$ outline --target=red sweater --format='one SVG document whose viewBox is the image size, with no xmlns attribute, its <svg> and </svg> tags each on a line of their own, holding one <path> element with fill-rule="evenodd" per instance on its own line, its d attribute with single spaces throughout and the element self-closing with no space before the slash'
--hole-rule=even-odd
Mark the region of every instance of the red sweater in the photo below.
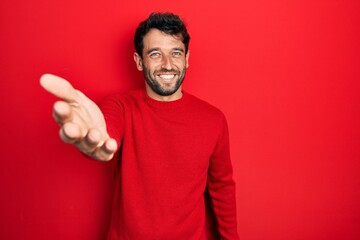
<svg viewBox="0 0 360 240">
<path fill-rule="evenodd" d="M 230 161 L 228 131 L 227 124 L 224 116 L 219 110 L 205 102 L 185 92 L 181 99 L 173 102 L 159 102 L 147 96 L 145 92 L 137 90 L 122 96 L 115 96 L 107 99 L 100 106 L 104 114 L 107 126 L 107 130 L 111 137 L 115 138 L 120 146 L 119 153 L 116 158 L 116 184 L 111 223 L 108 240 L 196 240 L 205 239 L 205 217 L 204 192 L 207 185 L 211 199 L 211 203 L 217 219 L 218 231 L 222 239 L 238 240 L 236 218 L 235 186 L 232 177 L 232 166 Z"/>
</svg>

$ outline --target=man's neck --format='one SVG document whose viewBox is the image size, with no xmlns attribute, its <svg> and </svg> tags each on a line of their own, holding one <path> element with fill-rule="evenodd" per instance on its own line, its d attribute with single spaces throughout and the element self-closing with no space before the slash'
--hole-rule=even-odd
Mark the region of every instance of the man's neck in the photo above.
<svg viewBox="0 0 360 240">
<path fill-rule="evenodd" d="M 152 90 L 149 86 L 146 86 L 146 92 L 149 97 L 155 100 L 165 102 L 175 101 L 181 99 L 183 95 L 181 87 L 174 93 L 173 94 L 168 96 L 164 96 L 157 94 L 154 92 Z"/>
</svg>

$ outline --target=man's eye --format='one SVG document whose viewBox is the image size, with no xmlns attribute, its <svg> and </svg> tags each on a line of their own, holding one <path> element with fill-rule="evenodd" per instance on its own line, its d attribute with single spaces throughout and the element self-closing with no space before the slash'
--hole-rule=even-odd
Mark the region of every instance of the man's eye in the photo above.
<svg viewBox="0 0 360 240">
<path fill-rule="evenodd" d="M 160 53 L 156 52 L 152 53 L 151 52 L 150 57 L 156 57 L 160 56 Z"/>
<path fill-rule="evenodd" d="M 182 54 L 182 52 L 178 51 L 180 52 L 173 52 L 173 56 L 181 56 Z"/>
</svg>

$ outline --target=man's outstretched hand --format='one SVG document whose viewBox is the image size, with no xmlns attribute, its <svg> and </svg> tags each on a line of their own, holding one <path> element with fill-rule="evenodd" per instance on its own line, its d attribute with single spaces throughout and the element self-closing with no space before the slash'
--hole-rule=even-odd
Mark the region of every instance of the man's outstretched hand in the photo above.
<svg viewBox="0 0 360 240">
<path fill-rule="evenodd" d="M 66 80 L 51 74 L 45 74 L 40 78 L 40 83 L 43 88 L 52 94 L 62 99 L 54 104 L 53 112 L 53 116 L 58 124 L 60 125 L 60 137 L 64 142 L 73 144 L 83 153 L 95 159 L 102 161 L 107 161 L 112 158 L 117 148 L 117 144 L 114 139 L 110 138 L 106 130 L 106 125 L 103 114 L 96 104 L 81 92 L 73 88 L 71 84 Z"/>
</svg>

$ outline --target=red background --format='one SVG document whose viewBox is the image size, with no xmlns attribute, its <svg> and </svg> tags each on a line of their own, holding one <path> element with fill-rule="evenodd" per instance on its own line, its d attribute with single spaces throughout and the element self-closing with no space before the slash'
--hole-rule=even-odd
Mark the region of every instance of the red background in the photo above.
<svg viewBox="0 0 360 240">
<path fill-rule="evenodd" d="M 106 95 L 143 86 L 142 74 L 137 71 L 132 59 L 133 51 L 132 38 L 135 27 L 152 11 L 172 11 L 181 15 L 187 22 L 192 39 L 190 46 L 190 65 L 185 85 L 186 90 L 206 100 L 223 110 L 228 119 L 231 135 L 232 154 L 237 190 L 239 232 L 243 240 L 334 239 L 360 240 L 360 101 L 359 97 L 360 83 L 360 28 L 360 3 L 356 0 L 290 1 L 272 0 L 220 1 L 214 0 L 184 1 L 125 1 L 106 0 L 102 1 L 74 0 L 53 1 L 43 0 L 22 1 L 2 0 L 0 4 L 0 90 L 1 96 L 0 239 L 104 239 L 109 222 L 112 181 L 110 165 L 86 159 L 72 147 L 61 142 L 57 134 L 58 128 L 51 118 L 52 103 L 57 100 L 39 87 L 39 76 L 47 72 L 62 76 L 97 102 Z"/>
</svg>

